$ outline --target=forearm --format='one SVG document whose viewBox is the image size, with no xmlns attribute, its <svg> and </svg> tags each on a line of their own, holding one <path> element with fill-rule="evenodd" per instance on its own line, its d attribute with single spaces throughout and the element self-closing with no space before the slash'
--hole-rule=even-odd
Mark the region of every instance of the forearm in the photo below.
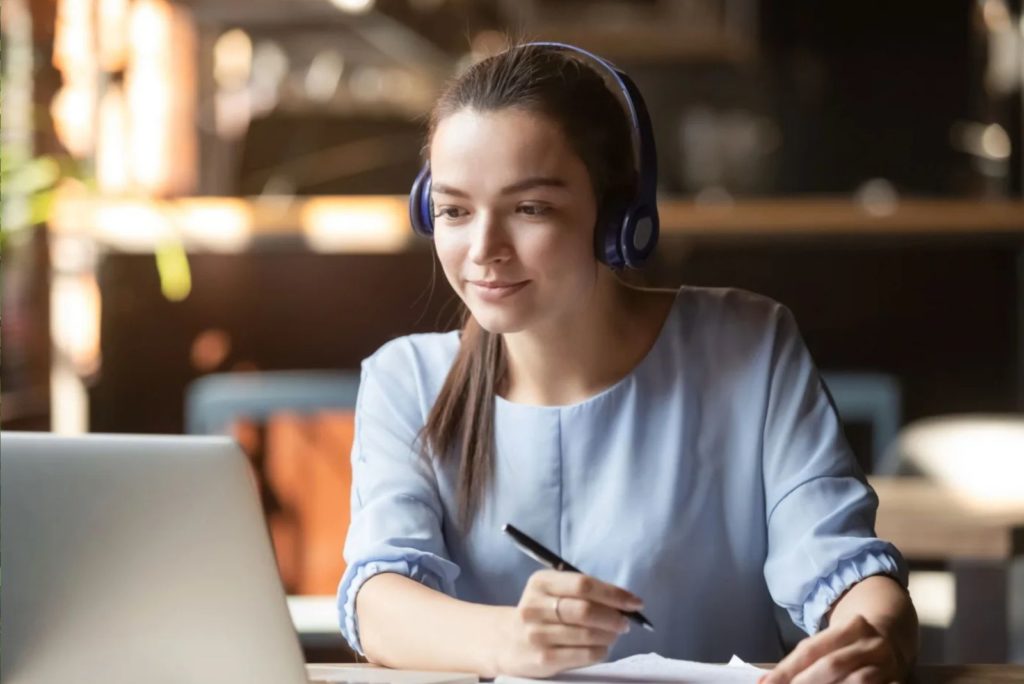
<svg viewBox="0 0 1024 684">
<path fill-rule="evenodd" d="M 857 615 L 861 616 L 890 641 L 897 650 L 901 661 L 908 667 L 915 661 L 918 647 L 918 621 L 916 612 L 907 592 L 892 578 L 882 575 L 867 577 L 849 589 L 833 606 L 827 617 L 828 625 L 843 625 Z"/>
<path fill-rule="evenodd" d="M 356 602 L 360 641 L 367 656 L 373 663 L 398 668 L 473 672 L 486 677 L 495 677 L 496 639 L 501 636 L 503 616 L 515 609 L 511 607 L 482 605 L 455 599 L 399 574 L 383 573 L 368 580 L 359 591 Z"/>
</svg>

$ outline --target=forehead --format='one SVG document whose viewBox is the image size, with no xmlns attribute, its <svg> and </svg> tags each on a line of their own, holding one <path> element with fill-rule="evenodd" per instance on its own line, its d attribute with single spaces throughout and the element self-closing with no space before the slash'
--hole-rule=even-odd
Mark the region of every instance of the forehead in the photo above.
<svg viewBox="0 0 1024 684">
<path fill-rule="evenodd" d="M 564 177 L 568 181 L 576 180 L 580 172 L 586 173 L 581 160 L 571 149 L 560 127 L 549 118 L 541 114 L 513 108 L 484 112 L 466 108 L 446 117 L 439 122 L 432 138 L 429 151 L 432 174 L 435 180 L 456 185 L 477 184 L 487 178 L 502 182 L 512 180 L 525 174 L 538 174 Z"/>
</svg>

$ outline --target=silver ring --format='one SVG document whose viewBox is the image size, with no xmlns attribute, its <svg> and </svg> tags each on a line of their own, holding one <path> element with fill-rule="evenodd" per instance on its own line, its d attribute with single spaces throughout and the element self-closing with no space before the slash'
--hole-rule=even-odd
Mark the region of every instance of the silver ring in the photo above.
<svg viewBox="0 0 1024 684">
<path fill-rule="evenodd" d="M 564 621 L 561 616 L 559 612 L 559 604 L 562 597 L 558 596 L 560 597 L 555 597 L 554 610 L 556 617 L 559 622 L 564 624 Z"/>
</svg>

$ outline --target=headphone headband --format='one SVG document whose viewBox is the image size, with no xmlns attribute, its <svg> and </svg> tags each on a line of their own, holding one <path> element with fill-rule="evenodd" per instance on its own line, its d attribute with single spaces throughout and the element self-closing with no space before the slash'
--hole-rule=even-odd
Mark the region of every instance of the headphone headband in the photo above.
<svg viewBox="0 0 1024 684">
<path fill-rule="evenodd" d="M 605 59 L 586 50 L 569 44 L 545 41 L 528 43 L 510 48 L 540 47 L 562 50 L 580 55 L 600 67 L 603 72 L 617 87 L 629 116 L 634 141 L 632 146 L 637 167 L 637 186 L 635 194 L 625 206 L 613 208 L 609 215 L 600 217 L 601 223 L 595 228 L 595 252 L 598 259 L 615 269 L 641 266 L 654 250 L 659 236 L 659 220 L 657 208 L 657 163 L 653 129 L 647 108 L 638 88 L 629 76 Z M 431 177 L 429 163 L 423 166 L 414 182 L 410 194 L 410 220 L 416 233 L 429 237 L 433 236 L 433 217 L 430 200 Z"/>
</svg>

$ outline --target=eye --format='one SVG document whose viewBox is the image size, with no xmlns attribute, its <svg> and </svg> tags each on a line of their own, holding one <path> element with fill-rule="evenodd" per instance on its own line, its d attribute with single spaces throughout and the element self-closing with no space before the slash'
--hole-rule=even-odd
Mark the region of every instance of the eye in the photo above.
<svg viewBox="0 0 1024 684">
<path fill-rule="evenodd" d="M 440 206 L 435 208 L 434 218 L 442 217 L 448 220 L 455 220 L 469 214 L 468 211 L 456 206 Z"/>
<path fill-rule="evenodd" d="M 537 217 L 544 216 L 550 213 L 551 207 L 547 205 L 531 203 L 517 206 L 516 211 L 530 217 Z"/>
</svg>

